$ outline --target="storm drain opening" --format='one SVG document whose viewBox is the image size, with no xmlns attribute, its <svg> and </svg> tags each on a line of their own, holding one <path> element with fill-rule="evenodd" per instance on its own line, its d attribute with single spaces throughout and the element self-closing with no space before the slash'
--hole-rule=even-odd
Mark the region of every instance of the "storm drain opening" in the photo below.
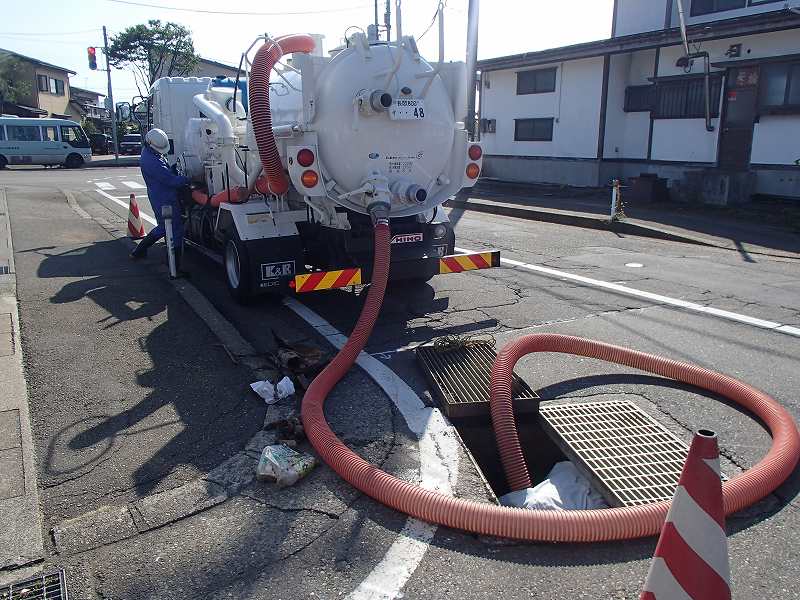
<svg viewBox="0 0 800 600">
<path fill-rule="evenodd" d="M 612 507 L 630 507 L 672 499 L 689 450 L 689 446 L 630 400 L 616 400 L 598 401 L 550 401 L 541 403 L 539 409 L 541 423 L 544 429 L 579 470 Z"/>
<path fill-rule="evenodd" d="M 417 360 L 431 387 L 434 397 L 442 411 L 452 423 L 486 483 L 497 498 L 510 492 L 502 466 L 489 412 L 489 388 L 491 368 L 496 356 L 495 345 L 489 341 L 467 340 L 459 343 L 443 343 L 421 346 L 416 349 Z M 519 436 L 532 479 L 537 482 L 542 481 L 557 462 L 567 460 L 562 451 L 543 430 L 538 419 L 539 397 L 526 382 L 515 374 L 513 380 L 513 398 Z"/>
<path fill-rule="evenodd" d="M 68 600 L 65 575 L 63 569 L 59 571 L 35 577 L 0 587 L 0 600 Z"/>
</svg>

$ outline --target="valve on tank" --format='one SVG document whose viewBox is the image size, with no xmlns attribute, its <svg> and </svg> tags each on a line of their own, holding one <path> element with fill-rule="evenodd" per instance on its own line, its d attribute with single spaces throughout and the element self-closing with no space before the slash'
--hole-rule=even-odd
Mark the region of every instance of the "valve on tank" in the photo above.
<svg viewBox="0 0 800 600">
<path fill-rule="evenodd" d="M 360 112 L 366 115 L 374 115 L 387 111 L 393 102 L 392 96 L 384 90 L 377 89 L 375 90 L 362 90 L 356 95 L 356 99 Z"/>
<path fill-rule="evenodd" d="M 393 195 L 398 198 L 415 204 L 421 204 L 425 202 L 427 198 L 427 191 L 419 185 L 403 180 L 397 180 L 391 184 L 390 189 Z"/>
</svg>

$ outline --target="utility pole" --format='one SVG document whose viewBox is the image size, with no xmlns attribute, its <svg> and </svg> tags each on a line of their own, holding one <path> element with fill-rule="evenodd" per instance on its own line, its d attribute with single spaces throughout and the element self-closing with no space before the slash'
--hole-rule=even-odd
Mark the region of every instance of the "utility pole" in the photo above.
<svg viewBox="0 0 800 600">
<path fill-rule="evenodd" d="M 478 40 L 479 0 L 469 0 L 468 7 L 467 52 L 466 60 L 467 80 L 467 94 L 468 92 L 467 105 L 466 126 L 470 140 L 475 140 L 475 131 L 476 121 L 475 117 L 476 107 L 476 71 Z"/>
<path fill-rule="evenodd" d="M 118 163 L 119 159 L 119 150 L 118 135 L 116 117 L 116 107 L 114 102 L 111 78 L 111 70 L 108 55 L 108 43 L 106 27 L 103 25 L 104 51 L 106 63 L 108 95 L 111 105 L 110 114 L 112 122 L 112 132 L 115 158 L 115 162 Z"/>
</svg>

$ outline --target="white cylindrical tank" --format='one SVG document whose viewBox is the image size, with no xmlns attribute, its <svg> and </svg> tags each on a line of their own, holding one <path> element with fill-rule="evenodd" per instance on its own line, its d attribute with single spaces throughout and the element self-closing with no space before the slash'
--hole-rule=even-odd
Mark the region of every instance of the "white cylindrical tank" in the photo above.
<svg viewBox="0 0 800 600">
<path fill-rule="evenodd" d="M 454 157 L 454 139 L 459 133 L 463 136 L 463 125 L 456 122 L 450 90 L 439 75 L 433 75 L 434 67 L 414 52 L 408 43 L 402 47 L 380 43 L 369 46 L 357 40 L 324 63 L 314 62 L 313 89 L 314 114 L 310 122 L 303 124 L 303 98 L 301 76 L 291 71 L 283 72 L 289 84 L 273 73 L 270 88 L 270 99 L 273 127 L 300 124 L 317 135 L 319 157 L 325 181 L 329 189 L 328 199 L 334 199 L 361 188 L 370 174 L 378 173 L 386 178 L 393 195 L 393 214 L 414 214 L 426 211 L 446 200 L 449 195 L 442 182 L 450 182 L 453 160 L 459 160 L 458 172 L 463 171 L 464 157 Z M 368 199 L 352 197 L 336 201 L 363 213 Z"/>
</svg>

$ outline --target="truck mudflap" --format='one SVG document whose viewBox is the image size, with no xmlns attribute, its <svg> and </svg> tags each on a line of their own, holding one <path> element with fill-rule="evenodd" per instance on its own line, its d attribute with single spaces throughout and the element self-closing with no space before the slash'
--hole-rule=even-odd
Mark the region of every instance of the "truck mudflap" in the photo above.
<svg viewBox="0 0 800 600">
<path fill-rule="evenodd" d="M 322 290 L 342 288 L 369 283 L 369 279 L 359 267 L 339 270 L 323 271 L 297 275 L 289 283 L 289 287 L 298 293 L 302 293 Z M 434 268 L 438 265 L 438 274 L 448 274 L 474 270 L 486 269 L 500 266 L 500 251 L 494 250 L 485 252 L 466 254 L 459 254 L 442 257 L 433 257 L 404 262 L 413 262 L 416 268 Z"/>
</svg>

